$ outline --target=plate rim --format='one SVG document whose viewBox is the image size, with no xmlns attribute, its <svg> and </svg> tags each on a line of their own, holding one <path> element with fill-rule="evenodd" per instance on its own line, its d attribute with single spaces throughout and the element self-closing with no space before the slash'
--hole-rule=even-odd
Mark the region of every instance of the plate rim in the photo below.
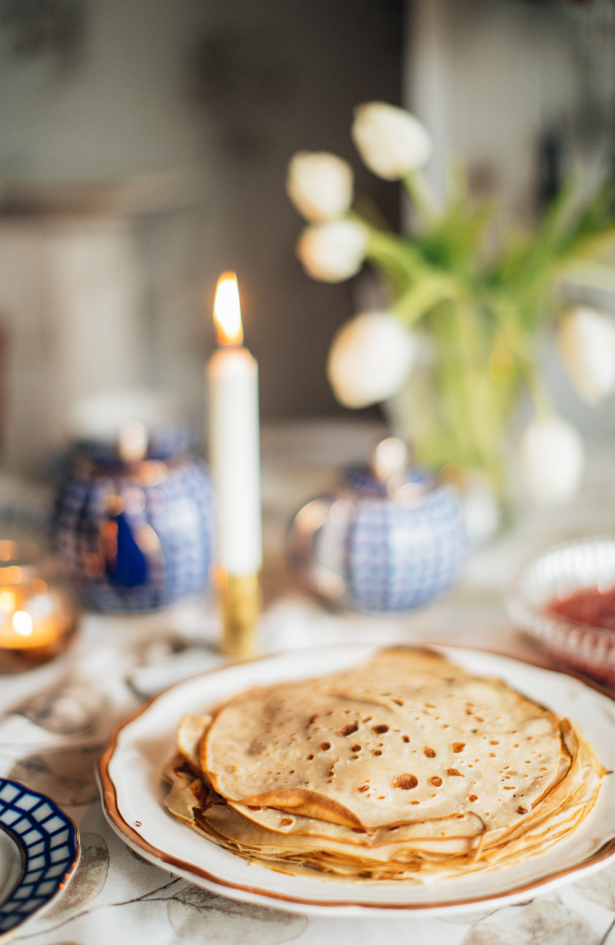
<svg viewBox="0 0 615 945">
<path fill-rule="evenodd" d="M 0 943 L 9 942 L 23 927 L 28 922 L 36 917 L 54 901 L 65 889 L 68 883 L 74 875 L 80 860 L 81 852 L 81 842 L 79 829 L 73 818 L 52 798 L 47 794 L 31 787 L 19 779 L 4 776 L 0 776 L 0 782 L 7 784 L 13 784 L 26 791 L 39 797 L 50 805 L 55 815 L 60 815 L 66 822 L 68 828 L 72 830 L 75 847 L 75 857 L 62 876 L 55 891 L 29 913 L 23 916 L 23 920 L 4 932 L 0 932 Z M 20 835 L 3 825 L 0 828 L 13 838 L 19 850 L 22 860 L 22 866 L 19 878 L 13 887 L 9 895 L 0 903 L 0 907 L 6 905 L 15 895 L 23 884 L 26 874 L 27 856 Z"/>
<path fill-rule="evenodd" d="M 603 844 L 591 855 L 576 865 L 552 872 L 538 879 L 516 886 L 508 891 L 455 900 L 421 903 L 366 903 L 302 898 L 225 880 L 192 863 L 178 858 L 161 850 L 142 837 L 125 819 L 119 809 L 117 791 L 109 770 L 121 731 L 146 712 L 152 704 L 171 690 L 190 680 L 209 675 L 231 667 L 315 649 L 312 645 L 295 650 L 277 651 L 250 658 L 240 659 L 193 674 L 168 686 L 148 699 L 142 706 L 116 726 L 98 762 L 97 772 L 103 810 L 107 818 L 118 834 L 131 845 L 138 847 L 151 863 L 155 860 L 182 874 L 188 873 L 224 890 L 232 889 L 252 896 L 274 900 L 271 904 L 288 910 L 290 905 L 320 910 L 321 914 L 343 909 L 367 913 L 379 913 L 386 910 L 423 913 L 466 909 L 470 911 L 478 905 L 499 902 L 511 904 L 513 899 L 522 900 L 526 893 L 563 881 L 569 875 L 591 870 L 610 857 L 615 851 L 615 836 Z M 390 643 L 388 647 L 399 647 L 431 651 L 440 649 L 470 651 L 496 656 L 573 678 L 615 703 L 615 694 L 577 671 L 552 665 L 545 661 L 517 656 L 498 650 L 478 646 L 419 641 L 415 644 Z M 319 645 L 318 649 L 363 646 L 367 643 L 335 643 Z M 368 641 L 375 648 L 386 649 L 387 645 Z"/>
</svg>

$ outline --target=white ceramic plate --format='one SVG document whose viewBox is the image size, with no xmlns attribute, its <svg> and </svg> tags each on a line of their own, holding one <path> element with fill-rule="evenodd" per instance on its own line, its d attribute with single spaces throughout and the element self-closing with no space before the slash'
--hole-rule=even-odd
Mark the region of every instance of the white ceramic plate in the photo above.
<svg viewBox="0 0 615 945">
<path fill-rule="evenodd" d="M 249 662 L 231 665 L 185 680 L 157 696 L 118 729 L 100 762 L 99 775 L 104 808 L 111 825 L 127 844 L 150 861 L 216 893 L 243 901 L 312 914 L 393 914 L 400 909 L 436 913 L 471 911 L 487 901 L 492 908 L 525 900 L 538 892 L 602 867 L 615 853 L 615 777 L 605 778 L 596 807 L 573 835 L 549 851 L 516 865 L 421 885 L 408 883 L 365 884 L 290 876 L 251 864 L 201 836 L 165 811 L 160 771 L 174 752 L 176 728 L 184 712 L 203 713 L 249 686 L 310 677 L 347 668 L 367 660 L 378 648 L 364 645 L 342 645 L 289 652 Z M 615 702 L 576 678 L 495 654 L 458 647 L 432 647 L 450 659 L 477 675 L 495 676 L 579 726 L 607 770 L 615 769 Z"/>
</svg>

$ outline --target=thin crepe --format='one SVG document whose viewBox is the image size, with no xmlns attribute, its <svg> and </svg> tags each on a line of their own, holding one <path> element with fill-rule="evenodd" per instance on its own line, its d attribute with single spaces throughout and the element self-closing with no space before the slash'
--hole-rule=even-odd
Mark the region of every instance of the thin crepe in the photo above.
<svg viewBox="0 0 615 945">
<path fill-rule="evenodd" d="M 367 668 L 321 679 L 251 690 L 236 697 L 218 713 L 201 745 L 201 769 L 207 772 L 215 789 L 232 803 L 273 808 L 349 827 L 368 829 L 440 817 L 470 809 L 493 827 L 510 823 L 520 806 L 529 807 L 563 774 L 570 760 L 562 744 L 558 719 L 498 681 L 484 680 L 459 672 L 453 675 L 451 665 L 437 656 L 421 654 L 418 673 L 413 673 L 414 655 L 405 650 L 378 655 Z"/>
<path fill-rule="evenodd" d="M 592 751 L 570 724 L 496 680 L 477 678 L 434 654 L 408 649 L 384 650 L 363 667 L 317 679 L 249 690 L 232 699 L 211 717 L 184 716 L 178 734 L 179 757 L 166 773 L 172 787 L 166 802 L 170 811 L 215 842 L 248 859 L 293 874 L 309 873 L 355 881 L 423 881 L 511 863 L 541 852 L 576 829 L 594 805 L 604 773 Z"/>
</svg>

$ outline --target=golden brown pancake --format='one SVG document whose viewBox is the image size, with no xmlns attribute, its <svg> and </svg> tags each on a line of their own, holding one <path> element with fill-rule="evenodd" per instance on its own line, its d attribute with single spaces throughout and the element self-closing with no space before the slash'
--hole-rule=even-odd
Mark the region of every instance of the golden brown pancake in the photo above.
<svg viewBox="0 0 615 945">
<path fill-rule="evenodd" d="M 365 881 L 422 880 L 511 863 L 539 853 L 575 830 L 595 803 L 604 771 L 590 748 L 568 722 L 516 692 L 500 680 L 476 677 L 437 655 L 418 650 L 397 648 L 382 651 L 366 664 L 341 673 L 243 691 L 209 717 L 184 716 L 178 732 L 178 759 L 166 771 L 172 787 L 166 802 L 170 811 L 216 842 L 249 859 L 293 874 L 316 870 L 319 874 Z"/>
</svg>

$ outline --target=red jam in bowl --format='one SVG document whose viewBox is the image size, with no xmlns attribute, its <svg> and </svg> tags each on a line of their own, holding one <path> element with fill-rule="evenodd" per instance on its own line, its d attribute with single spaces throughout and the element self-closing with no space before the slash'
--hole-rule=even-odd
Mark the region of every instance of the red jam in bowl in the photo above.
<svg viewBox="0 0 615 945">
<path fill-rule="evenodd" d="M 558 617 L 577 624 L 609 630 L 615 630 L 615 587 L 603 592 L 596 587 L 582 589 L 563 599 L 554 599 L 546 606 L 546 612 L 550 615 Z"/>
</svg>

